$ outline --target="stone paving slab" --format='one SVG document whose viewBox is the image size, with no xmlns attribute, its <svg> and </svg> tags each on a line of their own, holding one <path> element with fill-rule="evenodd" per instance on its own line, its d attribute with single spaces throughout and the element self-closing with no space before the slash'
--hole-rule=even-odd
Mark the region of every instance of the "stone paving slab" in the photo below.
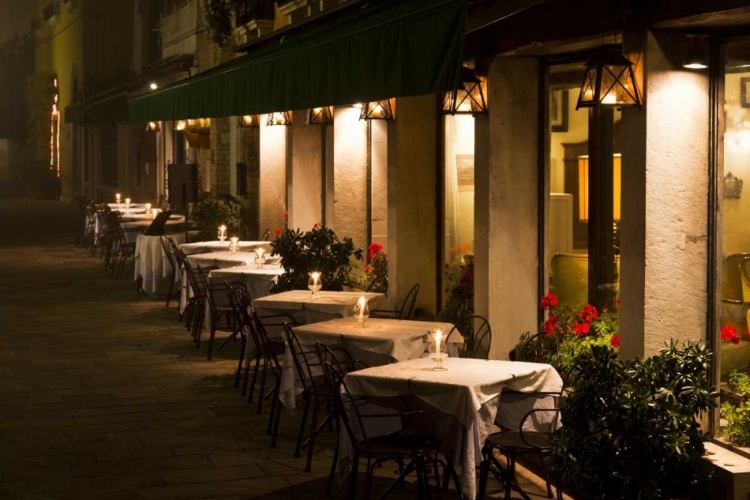
<svg viewBox="0 0 750 500">
<path fill-rule="evenodd" d="M 303 472 L 304 458 L 291 457 L 300 417 L 283 413 L 278 446 L 273 450 L 265 430 L 269 405 L 259 416 L 233 386 L 239 342 L 231 342 L 208 363 L 204 348 L 195 348 L 186 329 L 177 320 L 176 303 L 167 309 L 162 300 L 136 299 L 135 285 L 128 279 L 115 280 L 105 273 L 100 259 L 72 243 L 77 224 L 67 204 L 0 201 L 0 381 L 0 498 L 37 499 L 246 499 L 323 498 L 336 435 L 326 432 L 316 442 L 312 473 Z M 373 492 L 394 478 L 392 466 L 379 469 Z M 410 481 L 405 489 L 394 492 L 393 498 L 416 498 L 416 485 Z M 525 489 L 541 499 L 542 491 L 524 480 Z M 499 497 L 497 483 L 492 483 L 493 498 Z M 219 346 L 227 333 L 220 333 Z"/>
</svg>

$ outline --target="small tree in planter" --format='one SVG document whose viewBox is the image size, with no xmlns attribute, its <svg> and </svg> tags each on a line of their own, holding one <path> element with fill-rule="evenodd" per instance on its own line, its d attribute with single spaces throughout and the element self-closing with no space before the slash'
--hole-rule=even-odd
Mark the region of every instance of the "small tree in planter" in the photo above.
<svg viewBox="0 0 750 500">
<path fill-rule="evenodd" d="M 576 378 L 569 394 L 561 406 L 563 426 L 553 435 L 553 461 L 566 486 L 577 498 L 622 500 L 643 499 L 708 498 L 706 490 L 709 477 L 708 464 L 703 460 L 705 436 L 695 418 L 716 405 L 716 394 L 710 391 L 708 372 L 712 355 L 705 345 L 690 343 L 681 348 L 673 341 L 655 356 L 644 360 L 620 361 L 615 351 L 604 346 L 595 346 L 575 359 Z"/>
<path fill-rule="evenodd" d="M 237 231 L 238 221 L 234 211 L 229 203 L 220 197 L 213 196 L 208 193 L 203 193 L 198 200 L 193 206 L 191 214 L 199 232 L 197 237 L 199 241 L 213 240 L 217 238 L 218 231 L 218 227 L 222 225 L 226 225 L 228 229 L 228 237 L 232 236 L 231 232 Z"/>
<path fill-rule="evenodd" d="M 310 272 L 317 271 L 321 272 L 322 286 L 323 290 L 341 291 L 349 279 L 349 275 L 353 267 L 352 258 L 362 261 L 363 255 L 362 249 L 355 246 L 352 239 L 348 237 L 339 239 L 332 229 L 316 224 L 311 231 L 302 232 L 298 229 L 291 229 L 287 227 L 276 229 L 276 240 L 271 243 L 272 253 L 281 256 L 285 273 L 279 276 L 278 282 L 273 289 L 273 293 L 297 289 L 307 289 Z"/>
</svg>

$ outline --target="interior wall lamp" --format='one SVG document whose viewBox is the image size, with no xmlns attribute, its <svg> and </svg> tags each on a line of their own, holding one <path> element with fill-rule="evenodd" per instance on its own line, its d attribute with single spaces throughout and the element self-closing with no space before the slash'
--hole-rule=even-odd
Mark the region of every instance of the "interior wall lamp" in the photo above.
<svg viewBox="0 0 750 500">
<path fill-rule="evenodd" d="M 159 121 L 149 121 L 147 124 L 146 131 L 153 132 L 160 132 L 161 130 L 161 122 Z"/>
<path fill-rule="evenodd" d="M 175 130 L 180 131 L 184 131 L 187 127 L 187 121 L 185 120 L 179 120 L 175 122 Z"/>
<path fill-rule="evenodd" d="M 308 111 L 306 121 L 307 125 L 333 125 L 333 108 L 330 106 L 326 106 L 324 107 L 312 108 Z"/>
<path fill-rule="evenodd" d="M 589 219 L 589 155 L 579 156 L 579 162 L 578 183 L 579 189 L 578 194 L 579 220 L 586 223 Z M 621 154 L 613 154 L 613 218 L 614 222 L 619 222 L 621 218 L 621 183 L 622 159 Z"/>
<path fill-rule="evenodd" d="M 252 115 L 243 115 L 239 122 L 239 126 L 245 128 L 258 128 L 260 125 L 260 116 L 256 114 Z"/>
<path fill-rule="evenodd" d="M 268 114 L 267 126 L 281 125 L 282 126 L 292 126 L 292 116 L 290 111 L 285 111 L 283 112 L 273 112 Z"/>
<path fill-rule="evenodd" d="M 462 88 L 449 92 L 445 93 L 442 114 L 470 114 L 475 115 L 487 112 L 486 81 L 484 78 L 477 76 L 473 70 L 467 67 L 462 67 Z"/>
<path fill-rule="evenodd" d="M 692 35 L 688 37 L 692 40 L 686 56 L 683 62 L 683 67 L 687 69 L 692 69 L 699 70 L 708 68 L 708 59 L 704 50 L 700 43 L 699 37 Z"/>
<path fill-rule="evenodd" d="M 394 98 L 374 101 L 362 104 L 361 107 L 360 120 L 371 120 L 375 119 L 386 120 L 395 120 L 395 113 L 396 99 Z"/>
</svg>

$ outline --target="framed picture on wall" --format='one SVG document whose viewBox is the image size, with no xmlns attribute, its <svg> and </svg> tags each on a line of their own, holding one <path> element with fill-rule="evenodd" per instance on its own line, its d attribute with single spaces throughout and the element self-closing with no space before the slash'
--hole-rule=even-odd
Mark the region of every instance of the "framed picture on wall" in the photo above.
<svg viewBox="0 0 750 500">
<path fill-rule="evenodd" d="M 750 108 L 750 77 L 742 77 L 740 80 L 740 85 L 741 87 L 740 92 L 741 106 L 744 108 Z"/>
<path fill-rule="evenodd" d="M 567 132 L 568 128 L 568 89 L 552 89 L 550 97 L 550 124 L 552 132 Z"/>
</svg>

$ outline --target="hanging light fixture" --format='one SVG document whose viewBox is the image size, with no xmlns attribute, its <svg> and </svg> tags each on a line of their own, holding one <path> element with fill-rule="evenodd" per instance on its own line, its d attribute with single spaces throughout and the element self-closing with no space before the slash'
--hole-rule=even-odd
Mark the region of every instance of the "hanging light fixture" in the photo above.
<svg viewBox="0 0 750 500">
<path fill-rule="evenodd" d="M 159 121 L 149 121 L 147 124 L 146 130 L 150 132 L 160 132 L 161 130 L 161 122 Z"/>
<path fill-rule="evenodd" d="M 179 120 L 175 122 L 175 130 L 179 131 L 183 131 L 186 129 L 187 125 L 187 121 L 185 120 Z"/>
<path fill-rule="evenodd" d="M 388 120 L 395 120 L 395 98 L 374 101 L 362 104 L 359 120 L 371 120 L 375 119 Z"/>
<path fill-rule="evenodd" d="M 603 45 L 599 53 L 586 64 L 586 69 L 577 104 L 576 109 L 583 107 L 603 107 L 608 108 L 641 107 L 642 101 L 638 90 L 633 67 L 634 63 L 624 56 L 620 48 L 615 45 Z"/>
<path fill-rule="evenodd" d="M 333 125 L 333 108 L 330 106 L 326 106 L 324 107 L 312 108 L 308 111 L 306 121 L 307 125 Z"/>
<path fill-rule="evenodd" d="M 697 36 L 691 36 L 692 42 L 688 50 L 686 57 L 683 62 L 683 67 L 687 69 L 704 69 L 708 68 L 708 60 L 705 52 L 700 44 Z"/>
<path fill-rule="evenodd" d="M 445 95 L 442 113 L 454 115 L 457 114 L 470 114 L 475 115 L 487 112 L 487 102 L 485 92 L 485 80 L 477 76 L 473 70 L 467 67 L 463 67 L 462 70 L 463 83 L 462 88 L 446 93 Z"/>
<path fill-rule="evenodd" d="M 292 126 L 292 117 L 290 111 L 286 111 L 284 112 L 274 112 L 268 114 L 267 126 L 279 125 L 286 126 Z"/>
<path fill-rule="evenodd" d="M 260 125 L 260 116 L 256 114 L 254 115 L 245 115 L 241 117 L 239 124 L 240 127 L 249 128 L 258 128 Z"/>
</svg>

